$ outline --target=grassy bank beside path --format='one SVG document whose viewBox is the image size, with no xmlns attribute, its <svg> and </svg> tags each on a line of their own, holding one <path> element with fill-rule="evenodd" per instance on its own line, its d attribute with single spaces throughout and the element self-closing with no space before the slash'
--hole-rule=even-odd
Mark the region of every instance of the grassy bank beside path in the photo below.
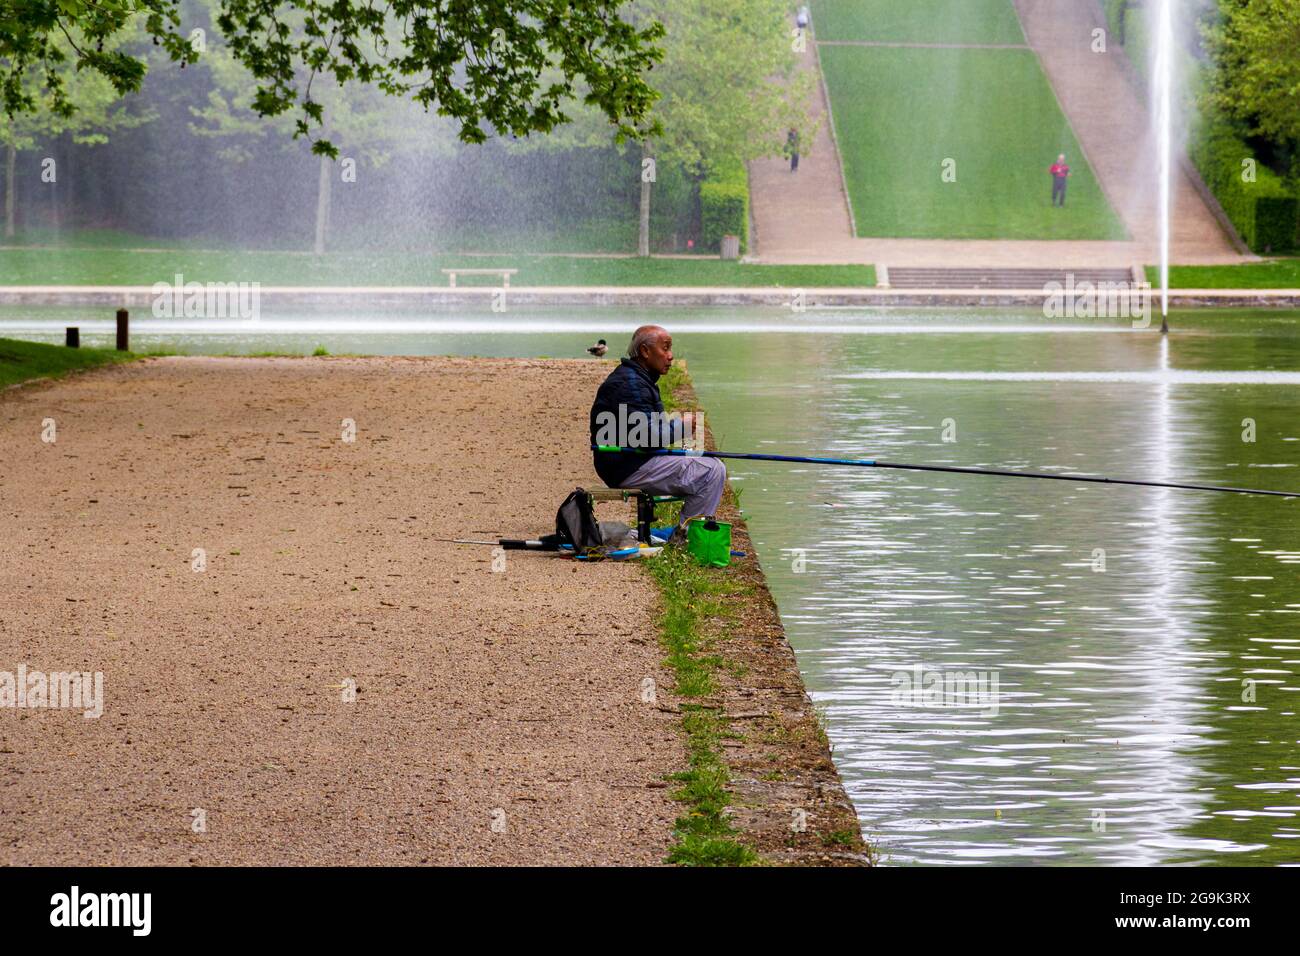
<svg viewBox="0 0 1300 956">
<path fill-rule="evenodd" d="M 39 378 L 56 378 L 80 370 L 132 360 L 141 357 L 135 353 L 98 348 L 83 348 L 73 349 L 62 346 L 0 338 L 0 388 Z"/>
</svg>

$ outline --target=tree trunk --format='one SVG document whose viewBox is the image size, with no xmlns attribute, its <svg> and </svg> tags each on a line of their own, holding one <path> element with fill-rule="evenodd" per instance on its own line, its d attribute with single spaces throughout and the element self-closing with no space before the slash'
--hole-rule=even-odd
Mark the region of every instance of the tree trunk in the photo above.
<svg viewBox="0 0 1300 956">
<path fill-rule="evenodd" d="M 16 178 L 16 147 L 12 144 L 8 144 L 7 148 L 5 182 L 5 219 L 4 234 L 5 238 L 13 238 L 15 234 L 15 200 Z"/>
<path fill-rule="evenodd" d="M 327 156 L 321 154 L 319 166 L 318 193 L 315 228 L 314 253 L 321 256 L 325 250 L 325 242 L 328 225 L 331 189 L 332 160 Z"/>
<path fill-rule="evenodd" d="M 638 255 L 647 258 L 650 254 L 650 217 L 651 183 L 647 177 L 646 159 L 651 157 L 650 144 L 645 140 L 642 144 L 641 185 L 639 220 Z"/>
<path fill-rule="evenodd" d="M 64 203 L 62 203 L 62 194 L 59 188 L 60 173 L 64 174 L 64 182 L 68 181 L 64 167 L 64 161 L 69 154 L 52 145 L 50 152 L 58 152 L 52 158 L 55 162 L 55 181 L 49 184 L 49 219 L 55 228 L 55 246 L 60 241 L 64 219 Z"/>
</svg>

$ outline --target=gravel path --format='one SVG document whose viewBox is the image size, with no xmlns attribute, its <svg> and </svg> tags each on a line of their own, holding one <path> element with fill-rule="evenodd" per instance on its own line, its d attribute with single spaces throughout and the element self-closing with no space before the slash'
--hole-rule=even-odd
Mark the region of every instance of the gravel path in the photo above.
<svg viewBox="0 0 1300 956">
<path fill-rule="evenodd" d="M 609 365 L 595 362 L 377 358 L 247 359 L 176 357 L 136 363 L 0 395 L 0 594 L 0 671 L 103 671 L 104 716 L 86 720 L 79 709 L 0 709 L 0 864 L 623 864 L 661 861 L 678 810 L 661 778 L 684 765 L 676 717 L 640 700 L 643 678 L 665 682 L 651 621 L 654 588 L 634 565 L 576 565 L 554 556 L 509 553 L 505 572 L 492 572 L 492 549 L 435 542 L 434 537 L 524 536 L 549 530 L 558 501 L 577 483 L 593 483 L 585 434 L 588 400 Z M 356 421 L 355 442 L 341 440 L 344 418 Z M 44 419 L 54 419 L 55 442 L 41 441 Z M 193 570 L 196 548 L 206 550 L 206 570 Z"/>
</svg>

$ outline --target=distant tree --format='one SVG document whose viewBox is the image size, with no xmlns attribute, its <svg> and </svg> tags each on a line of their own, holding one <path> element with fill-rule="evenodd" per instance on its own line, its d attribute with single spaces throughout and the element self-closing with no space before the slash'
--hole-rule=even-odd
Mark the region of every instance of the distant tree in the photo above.
<svg viewBox="0 0 1300 956">
<path fill-rule="evenodd" d="M 797 71 L 797 55 L 791 41 L 791 5 L 782 0 L 636 0 L 636 16 L 665 26 L 665 56 L 651 78 L 660 96 L 651 113 L 661 131 L 642 139 L 643 159 L 677 163 L 701 179 L 712 165 L 725 160 L 747 160 L 780 153 L 789 129 L 798 128 L 805 143 L 812 139 L 807 109 L 814 73 Z M 638 254 L 649 255 L 650 183 L 642 178 Z"/>
<path fill-rule="evenodd" d="M 74 47 L 83 39 L 74 33 L 66 39 L 56 42 L 41 85 L 33 74 L 27 74 L 16 92 L 31 108 L 21 112 L 0 117 L 0 143 L 5 151 L 4 236 L 11 239 L 16 233 L 17 157 L 18 152 L 33 150 L 65 134 L 70 134 L 75 143 L 89 145 L 107 142 L 111 132 L 138 126 L 151 120 L 152 114 L 145 112 L 131 112 L 109 80 L 99 72 L 75 69 Z M 119 42 L 126 37 L 115 37 L 104 44 Z M 110 50 L 107 55 L 117 55 L 120 51 Z"/>
<path fill-rule="evenodd" d="M 636 23 L 662 22 L 664 55 L 649 78 L 659 95 L 650 115 L 659 129 L 639 141 L 643 172 L 647 163 L 679 165 L 698 182 L 713 164 L 726 160 L 747 160 L 781 153 L 789 128 L 798 129 L 804 142 L 811 142 L 812 125 L 806 109 L 815 74 L 800 71 L 792 42 L 790 5 L 783 0 L 634 0 L 630 12 Z M 610 144 L 609 127 L 594 110 L 579 110 L 571 122 L 539 143 L 520 141 L 516 148 L 570 149 Z M 651 179 L 642 172 L 637 252 L 649 255 Z"/>
<path fill-rule="evenodd" d="M 474 144 L 486 140 L 485 125 L 514 136 L 549 131 L 567 120 L 566 107 L 582 83 L 584 97 L 623 135 L 640 136 L 653 128 L 646 118 L 655 95 L 643 77 L 662 53 L 654 44 L 663 31 L 652 21 L 638 27 L 618 16 L 624 0 L 390 0 L 385 5 L 366 0 L 221 0 L 217 21 L 233 56 L 253 76 L 252 109 L 262 117 L 292 116 L 295 137 L 322 133 L 326 106 L 313 90 L 316 77 L 329 76 L 339 87 L 357 83 L 412 100 L 458 122 L 460 139 Z M 77 110 L 57 72 L 66 59 L 107 79 L 120 96 L 139 89 L 147 64 L 112 48 L 112 41 L 140 22 L 171 59 L 187 64 L 199 55 L 180 31 L 180 0 L 21 0 L 21 10 L 0 13 L 0 99 L 8 116 L 36 111 L 35 87 L 46 89 L 56 112 L 66 116 Z M 313 139 L 313 152 L 336 157 L 337 148 L 321 134 Z M 84 38 L 65 55 L 58 44 L 72 35 Z M 291 30 L 287 25 L 296 15 L 303 29 Z"/>
<path fill-rule="evenodd" d="M 1252 131 L 1279 142 L 1300 143 L 1300 4 L 1293 0 L 1225 0 L 1220 22 L 1208 30 L 1207 38 L 1219 64 L 1212 94 L 1214 101 L 1229 114 L 1248 123 Z"/>
</svg>

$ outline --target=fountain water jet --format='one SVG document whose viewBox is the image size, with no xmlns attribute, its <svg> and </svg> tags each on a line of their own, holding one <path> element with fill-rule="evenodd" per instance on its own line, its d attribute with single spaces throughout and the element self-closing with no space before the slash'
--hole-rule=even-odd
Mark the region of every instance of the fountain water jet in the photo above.
<svg viewBox="0 0 1300 956">
<path fill-rule="evenodd" d="M 1172 18 L 1172 0 L 1157 0 L 1155 31 L 1156 43 L 1153 76 L 1154 118 L 1158 155 L 1158 200 L 1162 334 L 1168 332 L 1168 284 L 1170 241 L 1173 118 L 1172 113 L 1173 60 L 1174 44 Z"/>
</svg>

